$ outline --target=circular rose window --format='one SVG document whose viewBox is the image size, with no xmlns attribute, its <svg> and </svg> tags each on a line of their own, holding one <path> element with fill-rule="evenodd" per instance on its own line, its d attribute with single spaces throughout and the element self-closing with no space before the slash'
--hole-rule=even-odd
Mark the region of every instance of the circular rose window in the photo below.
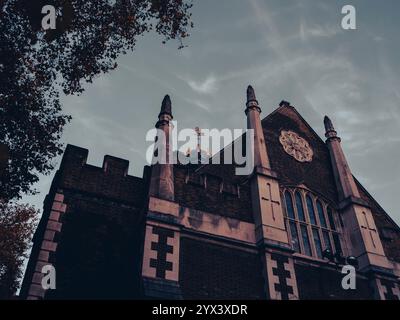
<svg viewBox="0 0 400 320">
<path fill-rule="evenodd" d="M 292 131 L 288 131 L 282 130 L 280 135 L 279 140 L 285 151 L 287 153 L 293 157 L 300 162 L 311 162 L 313 155 L 313 151 L 307 141 L 299 136 L 298 134 Z"/>
</svg>

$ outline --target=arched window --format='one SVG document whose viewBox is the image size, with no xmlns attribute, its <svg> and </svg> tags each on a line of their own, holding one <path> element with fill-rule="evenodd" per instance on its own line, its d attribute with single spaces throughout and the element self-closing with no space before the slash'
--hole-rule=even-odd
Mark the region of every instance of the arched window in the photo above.
<svg viewBox="0 0 400 320">
<path fill-rule="evenodd" d="M 295 214 L 293 202 L 291 194 L 288 190 L 284 193 L 286 208 L 286 214 L 288 222 L 288 224 L 291 226 L 287 228 L 289 228 L 291 233 L 290 236 L 292 246 L 295 251 L 300 253 L 301 251 L 299 240 L 298 231 L 295 222 Z"/>
<path fill-rule="evenodd" d="M 295 219 L 294 209 L 291 195 L 289 191 L 286 191 L 285 194 L 285 198 L 286 208 L 287 214 L 289 218 Z"/>
<path fill-rule="evenodd" d="M 329 205 L 321 198 L 315 196 L 307 190 L 302 190 L 297 188 L 293 190 L 285 189 L 283 193 L 286 211 L 286 225 L 291 244 L 295 251 L 304 255 L 311 256 L 322 259 L 324 249 L 329 249 L 334 253 L 342 253 L 341 238 L 340 230 L 342 225 L 336 223 L 339 218 L 333 208 Z"/>
<path fill-rule="evenodd" d="M 332 211 L 332 210 L 328 205 L 327 209 L 328 219 L 330 224 L 330 228 L 333 230 L 337 230 L 336 229 L 335 223 Z"/>
<path fill-rule="evenodd" d="M 300 247 L 298 233 L 297 228 L 295 222 L 291 222 L 293 221 L 289 222 L 290 226 L 291 236 L 291 241 L 293 248 L 295 251 L 300 253 L 301 252 L 301 248 Z"/>
<path fill-rule="evenodd" d="M 300 225 L 303 244 L 304 253 L 309 256 L 313 256 L 312 255 L 311 245 L 309 240 L 308 229 L 306 225 L 302 224 Z"/>
<path fill-rule="evenodd" d="M 322 245 L 318 228 L 313 228 L 313 237 L 315 245 L 316 253 L 318 258 L 322 259 Z"/>
<path fill-rule="evenodd" d="M 322 204 L 321 204 L 320 200 L 317 200 L 317 209 L 320 222 L 321 226 L 325 228 L 327 227 L 326 221 Z"/>
<path fill-rule="evenodd" d="M 296 205 L 298 217 L 299 220 L 305 222 L 305 216 L 303 207 L 302 198 L 300 194 L 300 192 L 296 192 L 295 195 L 296 201 Z"/>
<path fill-rule="evenodd" d="M 313 203 L 313 201 L 310 195 L 307 195 L 306 198 L 308 212 L 311 224 L 316 225 L 317 225 Z"/>
</svg>

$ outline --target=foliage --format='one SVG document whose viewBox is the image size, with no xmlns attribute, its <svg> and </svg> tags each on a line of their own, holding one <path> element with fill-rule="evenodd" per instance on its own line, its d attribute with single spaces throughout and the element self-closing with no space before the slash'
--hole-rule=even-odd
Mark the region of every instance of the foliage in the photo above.
<svg viewBox="0 0 400 320">
<path fill-rule="evenodd" d="M 65 125 L 72 118 L 61 113 L 60 94 L 79 94 L 83 92 L 85 83 L 90 83 L 98 76 L 117 68 L 116 60 L 121 55 L 133 50 L 139 37 L 152 30 L 163 37 L 163 42 L 173 39 L 178 39 L 182 48 L 182 39 L 188 36 L 187 28 L 192 27 L 190 10 L 191 4 L 184 0 L 0 0 L 0 142 L 8 146 L 10 155 L 7 168 L 0 179 L 0 199 L 20 198 L 23 193 L 35 192 L 31 188 L 32 184 L 38 181 L 38 173 L 47 174 L 55 167 L 51 160 L 62 152 L 61 136 Z M 44 16 L 41 12 L 43 5 L 53 5 L 57 10 L 56 30 L 42 30 L 41 21 Z"/>
<path fill-rule="evenodd" d="M 0 299 L 7 299 L 12 297 L 18 288 L 18 284 L 22 274 L 24 261 L 27 257 L 29 247 L 37 221 L 38 212 L 33 208 L 26 205 L 22 205 L 13 203 L 7 203 L 4 201 L 0 201 Z"/>
</svg>

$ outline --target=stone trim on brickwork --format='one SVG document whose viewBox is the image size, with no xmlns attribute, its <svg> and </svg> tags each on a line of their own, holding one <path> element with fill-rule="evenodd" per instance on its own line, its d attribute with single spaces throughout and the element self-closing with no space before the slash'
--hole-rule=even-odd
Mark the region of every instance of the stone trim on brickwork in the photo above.
<svg viewBox="0 0 400 320">
<path fill-rule="evenodd" d="M 299 299 L 298 291 L 293 259 L 291 256 L 285 255 L 279 253 L 273 252 L 265 252 L 265 259 L 267 274 L 267 283 L 269 295 L 269 298 L 273 300 L 295 300 Z"/>
<path fill-rule="evenodd" d="M 372 282 L 372 286 L 374 287 L 376 298 L 382 300 L 400 300 L 400 288 L 399 284 L 394 281 L 391 279 L 392 280 L 376 277 L 378 278 L 373 279 Z"/>
<path fill-rule="evenodd" d="M 236 219 L 224 217 L 209 213 L 185 207 L 180 207 L 179 218 L 179 223 L 186 228 L 200 232 L 203 232 L 218 236 L 246 242 L 248 243 L 255 244 L 255 235 L 254 230 L 255 228 L 253 223 L 244 222 Z"/>
<path fill-rule="evenodd" d="M 147 221 L 144 248 L 142 270 L 142 277 L 164 279 L 174 281 L 179 281 L 179 261 L 180 239 L 180 234 L 179 229 L 166 225 L 150 221 Z"/>
<path fill-rule="evenodd" d="M 42 268 L 47 265 L 53 265 L 52 257 L 57 249 L 57 234 L 61 232 L 62 226 L 62 217 L 66 212 L 67 207 L 64 202 L 64 196 L 59 190 L 55 196 L 51 208 L 51 210 L 42 241 L 40 245 L 40 249 L 29 289 L 27 299 L 30 300 L 38 300 L 44 298 L 46 290 L 42 288 L 41 282 L 43 277 Z"/>
<path fill-rule="evenodd" d="M 176 203 L 154 197 L 150 197 L 148 206 L 149 210 L 148 219 L 179 225 L 187 229 L 216 236 L 246 242 L 251 244 L 255 244 L 255 235 L 254 231 L 255 227 L 253 223 L 245 222 L 237 219 L 221 216 L 207 212 L 182 206 Z"/>
</svg>

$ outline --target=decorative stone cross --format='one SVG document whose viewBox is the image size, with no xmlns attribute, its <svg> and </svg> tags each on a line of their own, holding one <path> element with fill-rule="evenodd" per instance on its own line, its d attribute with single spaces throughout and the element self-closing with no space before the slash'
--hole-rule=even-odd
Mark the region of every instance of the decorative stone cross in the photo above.
<svg viewBox="0 0 400 320">
<path fill-rule="evenodd" d="M 268 194 L 269 198 L 263 197 L 262 196 L 262 200 L 264 200 L 270 202 L 272 214 L 273 219 L 275 222 L 275 217 L 274 204 L 279 205 L 280 205 L 280 202 L 272 199 L 272 193 L 271 184 L 269 183 L 267 183 L 268 190 Z"/>
<path fill-rule="evenodd" d="M 274 289 L 281 294 L 281 299 L 284 300 L 288 300 L 290 294 L 293 294 L 293 287 L 289 285 L 288 286 L 287 279 L 291 279 L 291 273 L 285 269 L 285 265 L 289 262 L 287 257 L 276 254 L 271 254 L 271 259 L 276 261 L 276 263 L 277 267 L 272 268 L 273 274 L 275 276 L 279 278 L 278 283 L 274 283 Z"/>
<path fill-rule="evenodd" d="M 380 281 L 382 286 L 385 287 L 386 291 L 384 294 L 386 300 L 400 300 L 400 297 L 396 295 L 394 291 L 396 287 L 396 284 L 392 282 L 385 280 L 381 279 Z"/>
<path fill-rule="evenodd" d="M 371 227 L 370 226 L 368 222 L 367 215 L 365 212 L 362 212 L 364 217 L 365 225 L 361 225 L 361 229 L 362 228 L 369 231 L 369 233 L 373 246 L 376 247 L 375 241 L 374 240 L 373 233 L 375 233 L 376 235 L 377 230 L 375 228 Z"/>
<path fill-rule="evenodd" d="M 156 270 L 156 277 L 165 279 L 166 275 L 166 271 L 172 271 L 173 266 L 171 261 L 167 261 L 167 254 L 173 254 L 173 247 L 168 244 L 168 238 L 173 238 L 175 233 L 171 230 L 166 229 L 157 227 L 153 227 L 153 234 L 157 234 L 159 239 L 157 243 L 152 241 L 151 245 L 151 249 L 157 252 L 157 259 L 150 259 L 150 267 L 155 268 Z"/>
</svg>

